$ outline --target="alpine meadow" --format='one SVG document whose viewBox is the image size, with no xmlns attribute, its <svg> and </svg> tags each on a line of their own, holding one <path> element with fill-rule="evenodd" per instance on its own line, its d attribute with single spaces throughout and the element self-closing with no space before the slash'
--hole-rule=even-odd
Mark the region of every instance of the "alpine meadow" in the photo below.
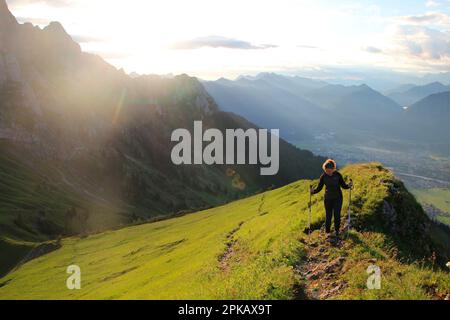
<svg viewBox="0 0 450 320">
<path fill-rule="evenodd" d="M 78 0 L 74 1 L 0 0 L 0 300 L 105 300 L 149 300 L 149 310 L 188 319 L 201 318 L 275 316 L 312 305 L 311 300 L 450 300 L 450 1 L 384 1 L 344 0 L 215 1 L 199 0 L 137 1 Z"/>
</svg>

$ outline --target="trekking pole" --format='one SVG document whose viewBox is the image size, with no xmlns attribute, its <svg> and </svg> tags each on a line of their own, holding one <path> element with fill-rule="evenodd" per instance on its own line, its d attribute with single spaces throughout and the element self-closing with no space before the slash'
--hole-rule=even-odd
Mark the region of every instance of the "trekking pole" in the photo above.
<svg viewBox="0 0 450 320">
<path fill-rule="evenodd" d="M 311 232 L 311 224 L 312 206 L 312 193 L 311 191 L 313 186 L 311 185 L 310 184 L 309 195 L 309 203 L 308 205 L 309 209 L 308 226 L 308 234 L 310 238 Z"/>
<path fill-rule="evenodd" d="M 348 225 L 347 234 L 350 230 L 351 228 L 351 212 L 352 196 L 353 182 L 351 178 L 350 180 L 350 184 L 351 182 L 352 186 L 349 190 L 349 197 L 348 214 Z"/>
</svg>

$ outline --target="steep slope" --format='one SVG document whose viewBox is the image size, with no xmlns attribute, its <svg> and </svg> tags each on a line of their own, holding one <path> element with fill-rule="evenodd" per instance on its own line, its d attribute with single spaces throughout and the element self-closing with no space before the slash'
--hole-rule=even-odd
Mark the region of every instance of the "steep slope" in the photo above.
<svg viewBox="0 0 450 320">
<path fill-rule="evenodd" d="M 400 105 L 404 107 L 408 107 L 432 94 L 441 93 L 446 91 L 450 91 L 450 86 L 446 86 L 439 82 L 435 82 L 420 86 L 415 86 L 411 88 L 407 88 L 407 90 L 402 91 L 393 93 L 387 96 L 396 102 Z"/>
<path fill-rule="evenodd" d="M 83 52 L 59 23 L 53 22 L 43 29 L 27 24 L 19 24 L 9 11 L 4 0 L 0 0 L 1 28 L 0 35 L 0 139 L 2 154 L 0 169 L 3 174 L 2 184 L 0 229 L 2 236 L 18 240 L 41 241 L 59 236 L 99 230 L 165 216 L 182 211 L 214 206 L 275 186 L 280 186 L 300 178 L 310 177 L 318 170 L 323 159 L 281 141 L 279 175 L 260 177 L 258 166 L 174 166 L 170 158 L 171 149 L 175 145 L 170 140 L 173 130 L 180 128 L 192 129 L 194 120 L 203 120 L 206 128 L 255 128 L 253 124 L 237 119 L 234 115 L 221 112 L 214 101 L 197 79 L 182 75 L 169 79 L 157 76 L 145 76 L 131 77 L 110 65 L 97 56 Z"/>
<path fill-rule="evenodd" d="M 447 271 L 439 268 L 448 257 L 448 248 L 441 247 L 450 239 L 448 233 L 440 233 L 441 239 L 433 239 L 437 234 L 434 226 L 414 199 L 394 176 L 378 164 L 361 164 L 345 168 L 342 172 L 346 178 L 350 177 L 355 181 L 353 216 L 353 229 L 340 246 L 332 247 L 319 237 L 318 230 L 323 222 L 322 197 L 313 198 L 312 217 L 314 231 L 310 239 L 304 231 L 308 220 L 308 188 L 311 181 L 300 181 L 276 190 L 267 192 L 220 207 L 172 219 L 79 238 L 65 238 L 60 249 L 26 263 L 0 280 L 0 298 L 5 299 L 65 299 L 210 299 L 291 299 L 295 298 L 396 299 L 427 299 L 444 298 L 450 291 L 450 278 Z M 382 286 L 380 290 L 366 290 L 367 267 L 375 262 L 382 270 Z M 81 290 L 66 290 L 66 267 L 72 263 L 81 267 Z M 313 260 L 314 256 L 322 261 Z"/>
</svg>

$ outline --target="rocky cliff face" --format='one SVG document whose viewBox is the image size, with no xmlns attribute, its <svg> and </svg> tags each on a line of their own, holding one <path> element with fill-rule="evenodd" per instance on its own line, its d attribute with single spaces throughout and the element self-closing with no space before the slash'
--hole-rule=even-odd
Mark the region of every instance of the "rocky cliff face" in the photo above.
<svg viewBox="0 0 450 320">
<path fill-rule="evenodd" d="M 3 30 L 7 27 L 11 26 L 12 25 L 16 25 L 17 23 L 16 19 L 15 18 L 9 10 L 7 6 L 6 1 L 2 0 L 1 2 L 0 0 L 0 24 L 1 30 Z"/>
</svg>

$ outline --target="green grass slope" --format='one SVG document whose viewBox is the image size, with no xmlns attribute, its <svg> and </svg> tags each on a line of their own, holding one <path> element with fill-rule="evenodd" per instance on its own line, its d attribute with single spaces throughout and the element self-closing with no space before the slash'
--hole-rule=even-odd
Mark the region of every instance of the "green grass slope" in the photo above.
<svg viewBox="0 0 450 320">
<path fill-rule="evenodd" d="M 319 230 L 314 231 L 310 239 L 304 232 L 308 219 L 308 188 L 311 181 L 303 180 L 290 185 L 216 208 L 171 219 L 78 238 L 63 239 L 61 248 L 24 264 L 0 280 L 0 299 L 291 299 L 308 297 L 311 285 L 325 286 L 325 276 L 314 281 L 306 277 L 303 270 L 309 256 L 314 253 L 311 242 L 320 241 Z M 355 228 L 340 248 L 329 247 L 327 259 L 344 256 L 344 267 L 332 276 L 345 285 L 325 298 L 368 298 L 409 298 L 425 299 L 440 298 L 450 291 L 450 278 L 447 270 L 440 269 L 436 259 L 428 260 L 436 250 L 441 259 L 446 259 L 444 249 L 426 233 L 419 234 L 429 223 L 419 204 L 389 172 L 376 163 L 346 167 L 342 173 L 353 178 L 355 185 L 354 197 Z M 369 290 L 364 288 L 367 278 L 366 269 L 371 259 L 376 259 L 383 271 L 382 290 Z M 81 290 L 66 289 L 66 267 L 73 264 L 81 267 Z M 315 196 L 312 209 L 314 226 L 318 229 L 323 221 L 322 197 Z"/>
<path fill-rule="evenodd" d="M 430 189 L 420 189 L 412 190 L 413 193 L 421 203 L 432 205 L 441 211 L 436 217 L 437 220 L 444 224 L 450 226 L 450 189 L 442 188 L 432 188 Z"/>
</svg>

